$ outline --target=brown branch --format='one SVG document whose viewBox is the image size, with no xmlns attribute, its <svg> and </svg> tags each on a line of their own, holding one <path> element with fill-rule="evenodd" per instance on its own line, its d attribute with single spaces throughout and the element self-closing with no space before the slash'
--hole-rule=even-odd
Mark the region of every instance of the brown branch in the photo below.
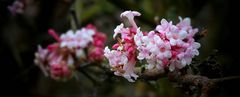
<svg viewBox="0 0 240 97">
<path fill-rule="evenodd" d="M 230 77 L 226 77 L 213 79 L 211 80 L 216 83 L 220 83 L 233 80 L 239 80 L 240 78 L 240 76 L 228 76 Z"/>
<path fill-rule="evenodd" d="M 182 75 L 180 72 L 177 71 L 173 72 L 172 72 L 168 74 L 168 77 L 170 81 L 179 82 L 177 83 L 191 85 L 198 87 L 200 90 L 201 88 L 201 96 L 199 97 L 210 97 L 210 95 L 212 95 L 220 83 L 227 81 L 232 80 L 240 79 L 240 76 L 236 76 L 220 78 L 210 79 L 209 78 L 205 76 L 197 75 L 188 74 Z"/>
<path fill-rule="evenodd" d="M 147 80 L 156 80 L 163 77 L 168 77 L 169 81 L 174 82 L 176 82 L 183 85 L 190 86 L 194 86 L 200 89 L 201 93 L 200 97 L 209 97 L 213 95 L 220 84 L 227 81 L 236 80 L 240 79 L 240 76 L 234 76 L 219 78 L 209 79 L 208 77 L 199 75 L 195 75 L 186 73 L 182 73 L 181 71 L 176 70 L 172 72 L 166 71 L 168 70 L 162 71 L 164 70 L 160 71 L 156 69 L 150 70 L 143 70 L 143 68 L 139 67 L 134 70 L 139 76 L 140 74 L 140 79 Z M 96 66 L 100 68 L 101 69 L 108 69 L 102 66 L 98 64 L 99 65 L 95 65 L 92 63 L 88 63 L 83 66 L 79 67 L 81 69 L 77 69 L 81 71 L 83 68 L 87 68 L 89 65 L 94 66 Z M 86 72 L 82 72 L 84 75 L 87 74 L 87 77 L 94 83 L 96 83 L 96 81 L 89 76 L 88 75 Z M 109 75 L 110 77 L 110 74 Z"/>
<path fill-rule="evenodd" d="M 201 90 L 201 94 L 200 97 L 209 97 L 213 95 L 214 95 L 215 91 L 219 86 L 222 83 L 228 81 L 240 79 L 240 76 L 233 76 L 220 78 L 210 79 L 208 77 L 199 75 L 188 74 L 184 74 L 179 71 L 167 72 L 169 71 L 163 72 L 164 71 L 160 72 L 155 70 L 144 70 L 144 72 L 143 73 L 142 69 L 139 68 L 134 71 L 136 72 L 140 75 L 141 79 L 148 80 L 156 80 L 163 77 L 168 77 L 168 79 L 172 82 L 176 82 L 180 84 L 190 86 L 194 86 Z"/>
</svg>

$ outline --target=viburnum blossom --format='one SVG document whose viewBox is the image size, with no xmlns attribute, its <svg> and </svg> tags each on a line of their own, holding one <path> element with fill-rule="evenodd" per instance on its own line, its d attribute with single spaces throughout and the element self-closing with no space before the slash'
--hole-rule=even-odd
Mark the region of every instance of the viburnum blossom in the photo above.
<svg viewBox="0 0 240 97">
<path fill-rule="evenodd" d="M 151 69 L 155 66 L 159 69 L 163 69 L 163 67 L 167 66 L 168 62 L 167 59 L 170 58 L 171 58 L 171 50 L 170 52 L 171 47 L 169 43 L 161 39 L 158 34 L 153 31 L 151 31 L 145 36 L 143 36 L 142 32 L 139 30 L 135 36 L 135 39 L 134 39 L 136 43 L 139 42 L 141 42 L 137 44 L 137 48 L 139 51 L 139 53 L 137 57 L 140 60 L 146 59 L 150 66 L 147 67 L 151 67 L 147 69 Z"/>
<path fill-rule="evenodd" d="M 121 24 L 115 28 L 113 38 L 116 38 L 117 34 L 121 34 L 121 38 L 117 37 L 118 42 L 112 48 L 115 50 L 111 50 L 107 47 L 105 48 L 104 53 L 105 57 L 109 59 L 111 70 L 115 72 L 113 73 L 118 76 L 122 76 L 128 80 L 128 81 L 133 82 L 137 79 L 137 77 L 139 76 L 134 73 L 134 69 L 136 61 L 136 46 L 134 42 L 134 35 L 135 35 L 137 30 L 137 26 L 134 20 L 134 16 L 140 16 L 140 13 L 135 11 L 127 11 L 119 15 L 123 18 L 124 17 L 128 19 L 128 20 L 131 25 L 131 27 L 124 27 L 124 24 Z"/>
<path fill-rule="evenodd" d="M 74 31 L 70 30 L 66 32 L 68 33 L 64 34 L 62 34 L 60 38 L 61 40 L 61 47 L 66 47 L 70 49 L 77 48 L 85 48 L 89 43 L 93 41 L 93 36 L 95 33 L 93 29 L 89 29 L 83 28 L 81 30 L 77 30 L 75 34 Z"/>
<path fill-rule="evenodd" d="M 139 34 L 135 36 L 135 42 L 143 41 L 138 46 L 138 50 L 140 51 L 138 57 L 139 60 L 142 60 L 141 56 L 144 55 L 150 55 L 145 57 L 144 57 L 150 65 L 152 65 L 155 63 L 154 67 L 155 66 L 159 69 L 169 68 L 170 71 L 172 71 L 176 68 L 180 69 L 191 63 L 192 59 L 194 56 L 199 54 L 198 50 L 197 50 L 200 46 L 200 44 L 194 41 L 193 35 L 199 30 L 191 28 L 190 19 L 188 18 L 182 19 L 180 16 L 180 21 L 177 25 L 173 25 L 172 22 L 167 22 L 167 20 L 163 19 L 161 20 L 161 24 L 157 26 L 155 31 L 150 31 L 147 36 L 142 35 L 140 31 Z M 145 53 L 147 52 L 148 54 Z"/>
<path fill-rule="evenodd" d="M 124 11 L 119 17 L 126 17 L 131 25 L 131 27 L 127 27 L 125 28 L 123 23 L 119 25 L 115 28 L 113 38 L 118 40 L 118 43 L 114 44 L 111 51 L 108 47 L 105 48 L 104 53 L 105 56 L 109 61 L 110 66 L 115 75 L 121 76 L 125 77 L 128 81 L 133 82 L 137 79 L 138 75 L 134 72 L 134 68 L 136 67 L 135 63 L 138 61 L 142 62 L 145 61 L 145 63 L 138 66 L 144 65 L 148 71 L 149 70 L 157 69 L 161 71 L 168 69 L 172 71 L 176 69 L 180 69 L 191 63 L 193 57 L 199 55 L 198 49 L 200 46 L 200 44 L 196 42 L 193 37 L 198 31 L 198 29 L 192 29 L 191 22 L 189 18 L 184 18 L 183 20 L 180 16 L 180 21 L 178 24 L 174 25 L 171 20 L 169 23 L 166 19 L 162 19 L 160 25 L 157 25 L 155 30 L 147 32 L 142 32 L 136 24 L 134 20 L 134 16 L 140 16 L 141 14 L 135 11 Z M 119 33 L 122 37 L 116 37 Z"/>
<path fill-rule="evenodd" d="M 44 49 L 40 46 L 38 46 L 38 52 L 34 55 L 36 56 L 35 60 L 35 64 L 37 64 L 41 69 L 44 73 L 46 77 L 50 75 L 52 79 L 59 80 L 64 80 L 72 78 L 73 77 L 75 68 L 82 62 L 89 61 L 89 62 L 102 61 L 103 59 L 103 54 L 104 44 L 106 40 L 106 35 L 102 33 L 97 31 L 95 27 L 93 25 L 89 24 L 88 26 L 76 31 L 70 30 L 65 33 L 67 34 L 63 34 L 59 37 L 53 29 L 51 29 L 48 31 L 51 36 L 53 36 L 53 38 L 57 40 L 57 43 L 55 43 L 48 45 L 46 49 Z M 87 57 L 89 57 L 88 60 L 87 59 L 86 61 Z"/>
</svg>

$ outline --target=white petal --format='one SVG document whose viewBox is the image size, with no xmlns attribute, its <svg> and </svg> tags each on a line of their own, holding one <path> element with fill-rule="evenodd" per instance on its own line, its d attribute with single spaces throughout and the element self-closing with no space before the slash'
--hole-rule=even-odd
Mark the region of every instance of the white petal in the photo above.
<svg viewBox="0 0 240 97">
<path fill-rule="evenodd" d="M 149 42 L 149 38 L 147 36 L 143 36 L 142 41 L 146 44 L 150 43 Z"/>
<path fill-rule="evenodd" d="M 177 41 L 175 39 L 171 38 L 170 40 L 170 44 L 174 46 L 175 44 L 176 46 Z"/>
<path fill-rule="evenodd" d="M 131 76 L 136 80 L 139 76 L 134 73 L 132 73 Z"/>
<path fill-rule="evenodd" d="M 125 16 L 131 12 L 132 11 L 126 11 L 120 14 L 120 16 L 121 18 Z"/>
<path fill-rule="evenodd" d="M 186 17 L 188 18 L 184 18 L 183 20 L 184 24 L 189 25 L 191 25 L 191 21 L 190 18 Z"/>
<path fill-rule="evenodd" d="M 140 53 L 139 53 L 137 57 L 139 60 L 143 60 L 145 58 L 144 54 Z"/>
<path fill-rule="evenodd" d="M 155 35 L 155 32 L 154 31 L 150 31 L 148 34 L 148 37 L 151 38 Z"/>
<path fill-rule="evenodd" d="M 161 25 L 157 25 L 155 29 L 159 32 L 161 32 L 157 30 L 161 30 L 162 32 L 163 28 Z"/>
<path fill-rule="evenodd" d="M 181 37 L 179 37 L 181 40 L 187 37 L 187 32 L 185 31 L 180 31 L 179 36 Z"/>
<path fill-rule="evenodd" d="M 164 56 L 168 58 L 170 58 L 172 55 L 170 51 L 165 51 Z"/>
<path fill-rule="evenodd" d="M 95 31 L 91 29 L 88 29 L 88 34 L 91 36 L 95 34 Z"/>
<path fill-rule="evenodd" d="M 125 78 L 130 82 L 136 82 L 132 79 L 131 79 L 130 75 L 123 75 L 124 79 Z"/>
<path fill-rule="evenodd" d="M 169 24 L 168 23 L 166 19 L 162 19 L 161 21 L 161 25 L 165 26 Z"/>
<path fill-rule="evenodd" d="M 182 59 L 181 61 L 181 65 L 177 65 L 179 69 L 180 69 L 186 65 L 187 63 L 185 59 Z"/>
<path fill-rule="evenodd" d="M 135 16 L 140 16 L 142 14 L 136 11 L 132 11 L 132 14 Z"/>
<path fill-rule="evenodd" d="M 201 44 L 196 42 L 193 43 L 194 48 L 198 49 L 199 47 L 200 49 Z"/>
<path fill-rule="evenodd" d="M 192 60 L 192 58 L 185 58 L 187 66 L 188 65 L 190 65 Z"/>
<path fill-rule="evenodd" d="M 66 34 L 66 35 L 70 37 L 73 36 L 74 36 L 74 32 L 72 30 L 68 30 Z"/>
<path fill-rule="evenodd" d="M 178 17 L 181 23 L 182 20 L 182 17 L 181 16 Z"/>
<path fill-rule="evenodd" d="M 66 42 L 61 42 L 60 47 L 64 47 L 68 44 Z"/>
<path fill-rule="evenodd" d="M 198 50 L 194 50 L 193 56 L 194 55 L 198 56 L 199 55 L 199 51 Z"/>
<path fill-rule="evenodd" d="M 107 45 L 104 50 L 104 53 L 110 53 L 110 50 Z"/>
<path fill-rule="evenodd" d="M 114 34 L 113 37 L 114 39 L 117 35 L 117 34 L 121 32 L 121 30 L 123 27 L 124 26 L 122 22 L 121 24 L 117 26 L 114 30 Z"/>
</svg>

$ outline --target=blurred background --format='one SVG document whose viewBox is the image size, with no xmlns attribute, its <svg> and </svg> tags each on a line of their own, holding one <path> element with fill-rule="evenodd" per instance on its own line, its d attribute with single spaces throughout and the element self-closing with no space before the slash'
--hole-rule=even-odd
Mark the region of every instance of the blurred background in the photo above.
<svg viewBox="0 0 240 97">
<path fill-rule="evenodd" d="M 0 0 L 0 33 L 1 75 L 3 93 L 7 93 L 9 95 L 16 95 L 26 97 L 177 97 L 188 97 L 185 92 L 178 88 L 174 83 L 170 83 L 166 78 L 162 78 L 156 81 L 150 81 L 146 82 L 141 80 L 134 83 L 130 83 L 119 77 L 114 76 L 100 85 L 95 85 L 84 76 L 80 74 L 78 80 L 71 80 L 67 82 L 58 82 L 44 76 L 38 67 L 34 63 L 34 54 L 37 49 L 37 45 L 40 44 L 44 47 L 49 44 L 56 41 L 48 35 L 47 30 L 51 28 L 55 29 L 60 34 L 65 32 L 69 29 L 74 28 L 73 21 L 70 14 L 71 10 L 75 11 L 80 25 L 79 29 L 90 23 L 94 24 L 98 29 L 98 30 L 107 34 L 108 38 L 106 45 L 114 44 L 111 40 L 114 28 L 122 22 L 119 16 L 123 11 L 130 10 L 138 11 L 143 15 L 140 17 L 136 17 L 137 24 L 140 26 L 143 31 L 148 31 L 155 28 L 162 18 L 173 21 L 175 25 L 178 21 L 178 16 L 191 18 L 193 27 L 197 28 L 202 31 L 207 29 L 207 34 L 199 41 L 201 44 L 200 55 L 197 59 L 202 60 L 206 59 L 214 50 L 218 49 L 218 61 L 223 68 L 222 71 L 222 76 L 239 75 L 240 73 L 240 65 L 236 62 L 238 49 L 235 45 L 238 45 L 237 40 L 237 36 L 233 35 L 234 31 L 230 29 L 230 5 L 228 0 Z M 220 91 L 218 97 L 226 97 L 237 94 L 236 89 L 240 84 L 235 81 L 224 84 Z M 98 80 L 105 76 L 98 76 Z"/>
</svg>

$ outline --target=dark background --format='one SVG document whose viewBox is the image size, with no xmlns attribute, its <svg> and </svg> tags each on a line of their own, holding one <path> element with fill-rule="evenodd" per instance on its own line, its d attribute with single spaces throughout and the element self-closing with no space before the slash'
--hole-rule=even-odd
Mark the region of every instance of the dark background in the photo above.
<svg viewBox="0 0 240 97">
<path fill-rule="evenodd" d="M 1 69 L 1 88 L 4 94 L 28 97 L 66 97 L 67 95 L 82 97 L 92 97 L 88 95 L 95 91 L 90 84 L 85 86 L 83 85 L 89 81 L 83 78 L 80 82 L 74 80 L 66 83 L 53 81 L 49 78 L 44 77 L 41 71 L 33 64 L 34 55 L 37 45 L 40 44 L 44 47 L 48 44 L 54 42 L 53 38 L 46 33 L 49 28 L 54 28 L 60 34 L 71 28 L 70 11 L 72 9 L 76 10 L 80 25 L 82 27 L 89 23 L 95 24 L 99 30 L 107 34 L 109 38 L 107 44 L 112 44 L 111 38 L 114 28 L 122 21 L 119 17 L 120 13 L 126 10 L 135 10 L 141 12 L 143 16 L 135 18 L 139 25 L 145 30 L 155 29 L 156 24 L 153 18 L 165 18 L 176 23 L 178 16 L 187 17 L 191 17 L 193 27 L 199 28 L 200 31 L 207 29 L 208 31 L 206 36 L 199 41 L 201 44 L 200 55 L 198 59 L 203 60 L 208 56 L 216 49 L 218 50 L 218 62 L 223 65 L 222 72 L 222 76 L 232 76 L 240 74 L 240 66 L 237 61 L 239 59 L 238 55 L 239 51 L 238 31 L 239 27 L 232 24 L 239 19 L 231 17 L 230 1 L 226 0 L 144 0 L 140 1 L 136 0 L 75 0 L 75 2 L 71 0 L 22 0 L 25 6 L 23 13 L 15 15 L 11 14 L 7 8 L 10 5 L 15 1 L 13 0 L 0 0 L 0 49 L 1 59 L 0 63 Z M 149 86 L 139 82 L 133 85 L 127 82 L 123 82 L 123 87 L 119 87 L 120 81 L 113 84 L 108 84 L 103 88 L 102 86 L 98 96 L 96 97 L 119 97 L 117 96 L 131 97 L 131 92 L 123 91 L 124 95 L 117 89 L 114 91 L 116 87 L 122 90 L 127 90 L 126 88 L 141 86 Z M 240 87 L 239 80 L 225 82 L 220 90 L 218 97 L 233 97 L 233 95 L 238 95 L 238 89 L 234 89 Z M 169 82 L 163 79 L 159 81 L 161 92 L 157 94 L 164 97 L 187 96 L 178 92 L 180 90 L 170 91 L 175 88 L 169 88 Z M 146 97 L 144 96 L 135 96 L 138 97 Z M 152 90 L 148 88 L 144 87 L 148 90 Z M 81 86 L 76 86 L 77 83 Z M 139 90 L 135 90 L 136 93 Z M 111 92 L 110 90 L 114 88 Z"/>
</svg>

